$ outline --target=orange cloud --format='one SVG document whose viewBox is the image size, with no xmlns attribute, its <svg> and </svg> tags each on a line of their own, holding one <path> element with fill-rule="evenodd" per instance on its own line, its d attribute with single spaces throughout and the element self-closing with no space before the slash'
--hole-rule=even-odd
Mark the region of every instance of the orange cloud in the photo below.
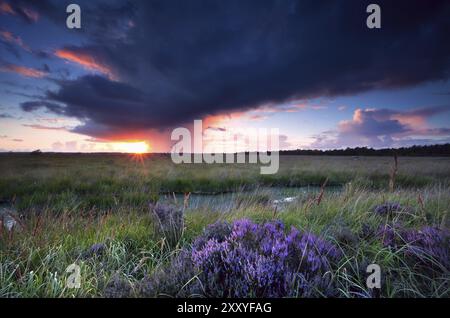
<svg viewBox="0 0 450 318">
<path fill-rule="evenodd" d="M 35 11 L 28 7 L 25 7 L 19 4 L 19 5 L 14 4 L 14 8 L 7 2 L 0 0 L 0 13 L 4 14 L 15 15 L 18 13 L 28 20 L 30 22 L 37 22 L 39 18 L 39 13 Z"/>
<path fill-rule="evenodd" d="M 281 105 L 273 104 L 265 104 L 254 109 L 250 109 L 245 111 L 237 111 L 226 114 L 221 113 L 213 115 L 208 115 L 203 118 L 203 123 L 204 127 L 212 127 L 225 126 L 230 124 L 237 120 L 256 121 L 262 121 L 268 119 L 272 115 L 276 113 L 294 113 L 309 109 L 314 110 L 318 110 L 327 109 L 327 106 L 316 105 L 312 105 L 300 103 L 296 104 Z"/>
<path fill-rule="evenodd" d="M 400 113 L 392 116 L 392 119 L 398 120 L 401 124 L 408 125 L 412 127 L 424 126 L 426 123 L 426 117 L 420 114 L 408 113 Z"/>
<path fill-rule="evenodd" d="M 0 30 L 0 37 L 5 41 L 9 43 L 15 44 L 17 45 L 25 50 L 30 52 L 31 50 L 27 45 L 23 43 L 22 39 L 18 36 L 16 36 L 10 32 L 5 30 Z"/>
<path fill-rule="evenodd" d="M 269 118 L 269 116 L 265 115 L 258 114 L 254 114 L 249 117 L 250 120 L 256 121 L 260 121 L 265 120 Z"/>
<path fill-rule="evenodd" d="M 97 61 L 94 57 L 88 54 L 80 52 L 76 52 L 66 49 L 60 49 L 55 52 L 56 56 L 60 58 L 80 65 L 89 70 L 97 71 L 107 75 L 111 78 L 115 78 L 112 72 L 107 66 L 103 65 Z"/>
<path fill-rule="evenodd" d="M 233 120 L 241 119 L 247 116 L 247 112 L 243 111 L 237 111 L 228 114 L 224 114 L 208 115 L 203 119 L 203 127 L 205 128 L 211 126 L 223 125 Z"/>
<path fill-rule="evenodd" d="M 7 64 L 0 67 L 0 71 L 6 72 L 10 72 L 14 73 L 19 74 L 26 77 L 39 78 L 44 77 L 47 73 L 44 72 L 39 70 L 22 66 L 18 65 L 11 64 Z"/>
<path fill-rule="evenodd" d="M 14 15 L 15 13 L 15 11 L 14 11 L 9 3 L 2 1 L 0 1 L 0 12 L 4 14 L 9 14 Z"/>
<path fill-rule="evenodd" d="M 353 121 L 359 123 L 363 122 L 364 111 L 361 109 L 356 109 L 354 112 L 353 117 Z M 370 109 L 366 109 L 366 111 L 373 111 Z M 343 121 L 346 122 L 348 121 Z"/>
</svg>

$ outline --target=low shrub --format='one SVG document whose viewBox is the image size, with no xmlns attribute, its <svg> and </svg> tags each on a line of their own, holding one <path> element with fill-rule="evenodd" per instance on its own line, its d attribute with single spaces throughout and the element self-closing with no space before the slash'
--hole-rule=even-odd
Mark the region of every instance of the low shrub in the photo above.
<svg viewBox="0 0 450 318">
<path fill-rule="evenodd" d="M 185 298 L 198 296 L 202 294 L 201 284 L 197 278 L 197 272 L 193 264 L 189 250 L 183 250 L 172 257 L 169 263 L 162 267 L 154 271 L 151 275 L 147 276 L 137 284 L 137 294 L 141 297 L 180 297 Z"/>
<path fill-rule="evenodd" d="M 155 227 L 155 231 L 164 237 L 169 246 L 176 246 L 180 239 L 183 233 L 184 229 L 184 215 L 183 210 L 175 206 L 171 205 L 156 203 L 158 204 L 150 205 L 150 207 L 154 221 Z"/>
<path fill-rule="evenodd" d="M 103 292 L 103 296 L 107 298 L 128 298 L 133 296 L 132 287 L 132 286 L 128 281 L 123 278 L 122 278 L 117 275 L 114 275 L 110 280 L 106 286 Z"/>
<path fill-rule="evenodd" d="M 420 229 L 407 229 L 398 224 L 391 225 L 387 224 L 378 229 L 378 237 L 381 237 L 384 246 L 389 247 L 396 251 L 402 253 L 406 261 L 413 267 L 419 267 L 426 271 L 431 270 L 435 270 L 440 272 L 445 271 L 450 271 L 450 232 L 446 229 L 440 229 L 436 227 L 425 226 Z"/>
<path fill-rule="evenodd" d="M 147 296 L 167 295 L 184 297 L 198 293 L 208 297 L 305 297 L 332 296 L 335 292 L 331 271 L 341 256 L 337 248 L 330 243 L 310 233 L 301 232 L 293 227 L 286 235 L 283 223 L 278 221 L 270 222 L 260 225 L 243 218 L 231 224 L 223 222 L 216 223 L 208 227 L 201 236 L 196 239 L 190 251 L 185 250 L 165 268 L 158 271 L 141 283 L 141 294 Z"/>
<path fill-rule="evenodd" d="M 373 212 L 380 215 L 389 215 L 407 210 L 407 208 L 396 202 L 387 202 L 382 204 L 374 206 L 373 208 Z"/>
</svg>

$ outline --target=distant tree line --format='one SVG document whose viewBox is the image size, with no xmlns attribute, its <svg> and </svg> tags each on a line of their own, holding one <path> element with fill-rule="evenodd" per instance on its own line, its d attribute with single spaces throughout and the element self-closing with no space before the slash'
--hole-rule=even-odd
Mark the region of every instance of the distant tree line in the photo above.
<svg viewBox="0 0 450 318">
<path fill-rule="evenodd" d="M 409 147 L 376 149 L 365 147 L 361 147 L 341 149 L 326 150 L 308 149 L 286 150 L 280 151 L 280 155 L 311 155 L 350 156 L 392 156 L 395 154 L 399 156 L 450 156 L 450 143 L 444 144 L 428 145 L 420 146 L 416 145 Z M 39 155 L 43 153 L 40 149 L 33 151 L 29 153 L 33 155 Z M 166 156 L 170 153 L 153 153 L 152 156 L 159 155 Z M 106 153 L 86 153 L 86 155 L 102 155 Z M 60 155 L 73 155 L 73 153 L 60 153 Z M 121 156 L 121 153 L 107 153 L 110 155 L 116 154 Z M 247 155 L 250 153 L 246 152 L 244 153 Z"/>
<path fill-rule="evenodd" d="M 391 156 L 395 154 L 399 156 L 450 156 L 450 143 L 445 144 L 441 144 L 421 146 L 416 145 L 409 147 L 376 149 L 365 147 L 348 148 L 344 149 L 322 150 L 309 150 L 305 149 L 287 150 L 280 151 L 280 155 L 314 155 L 359 156 Z"/>
</svg>

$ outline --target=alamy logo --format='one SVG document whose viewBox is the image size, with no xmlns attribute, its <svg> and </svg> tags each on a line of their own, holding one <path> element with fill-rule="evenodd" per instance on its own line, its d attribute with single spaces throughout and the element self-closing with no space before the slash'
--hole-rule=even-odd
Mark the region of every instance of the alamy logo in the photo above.
<svg viewBox="0 0 450 318">
<path fill-rule="evenodd" d="M 274 174 L 278 172 L 279 166 L 279 141 L 280 137 L 278 128 L 265 129 L 267 128 L 251 128 L 243 130 L 235 129 L 216 129 L 213 139 L 206 140 L 202 120 L 194 120 L 193 139 L 189 129 L 182 127 L 177 128 L 172 131 L 171 140 L 176 141 L 171 150 L 171 156 L 172 160 L 175 164 L 188 163 L 242 163 L 261 164 L 260 170 L 261 174 Z"/>
<path fill-rule="evenodd" d="M 66 287 L 71 289 L 75 288 L 77 289 L 81 287 L 81 267 L 75 264 L 70 264 L 66 269 L 66 273 L 70 274 L 67 279 L 66 282 Z"/>
<path fill-rule="evenodd" d="M 377 289 L 381 288 L 381 270 L 379 265 L 377 264 L 371 264 L 367 266 L 366 272 L 371 274 L 367 277 L 366 284 L 368 289 L 378 288 Z"/>
<path fill-rule="evenodd" d="M 81 9 L 79 5 L 77 4 L 69 4 L 66 9 L 66 13 L 70 13 L 67 18 L 66 20 L 66 24 L 67 28 L 72 29 L 77 28 L 75 29 L 80 29 L 81 27 Z"/>
<path fill-rule="evenodd" d="M 381 9 L 379 5 L 377 4 L 371 4 L 367 6 L 366 11 L 366 12 L 371 14 L 367 17 L 366 24 L 369 29 L 375 29 L 373 28 L 380 29 L 381 27 Z"/>
</svg>

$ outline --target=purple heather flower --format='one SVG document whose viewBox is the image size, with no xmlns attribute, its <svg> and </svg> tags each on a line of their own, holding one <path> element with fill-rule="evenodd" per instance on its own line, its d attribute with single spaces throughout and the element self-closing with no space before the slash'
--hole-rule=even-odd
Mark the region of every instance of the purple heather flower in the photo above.
<svg viewBox="0 0 450 318">
<path fill-rule="evenodd" d="M 204 286 L 207 296 L 220 297 L 283 297 L 292 296 L 295 289 L 303 296 L 311 296 L 317 288 L 325 288 L 330 284 L 329 280 L 323 278 L 324 274 L 331 269 L 332 264 L 338 261 L 340 255 L 336 247 L 322 239 L 310 233 L 302 233 L 294 228 L 286 235 L 283 224 L 279 221 L 267 223 L 260 225 L 245 219 L 234 222 L 231 233 L 220 241 L 213 237 L 205 242 L 201 237 L 195 241 L 203 244 L 194 243 L 192 258 L 194 265 L 202 272 L 199 276 Z M 326 289 L 322 291 L 323 295 L 327 293 Z M 217 223 L 214 227 L 221 228 Z M 211 238 L 211 232 L 207 235 Z"/>
<path fill-rule="evenodd" d="M 376 205 L 373 209 L 373 210 L 376 214 L 383 215 L 400 212 L 404 210 L 405 208 L 397 202 L 386 202 L 386 203 L 378 205 Z"/>
<path fill-rule="evenodd" d="M 425 268 L 440 268 L 444 267 L 446 270 L 450 270 L 450 232 L 446 229 L 441 229 L 434 227 L 426 226 L 420 229 L 405 229 L 398 225 L 385 225 L 378 230 L 377 236 L 381 238 L 384 246 L 389 247 L 395 250 L 401 250 L 406 259 L 418 266 L 422 266 Z"/>
<path fill-rule="evenodd" d="M 175 206 L 157 203 L 156 205 L 151 204 L 150 207 L 154 220 L 155 226 L 156 231 L 163 235 L 166 239 L 170 245 L 175 245 L 179 240 L 182 234 L 184 227 L 184 219 L 183 210 Z"/>
</svg>

